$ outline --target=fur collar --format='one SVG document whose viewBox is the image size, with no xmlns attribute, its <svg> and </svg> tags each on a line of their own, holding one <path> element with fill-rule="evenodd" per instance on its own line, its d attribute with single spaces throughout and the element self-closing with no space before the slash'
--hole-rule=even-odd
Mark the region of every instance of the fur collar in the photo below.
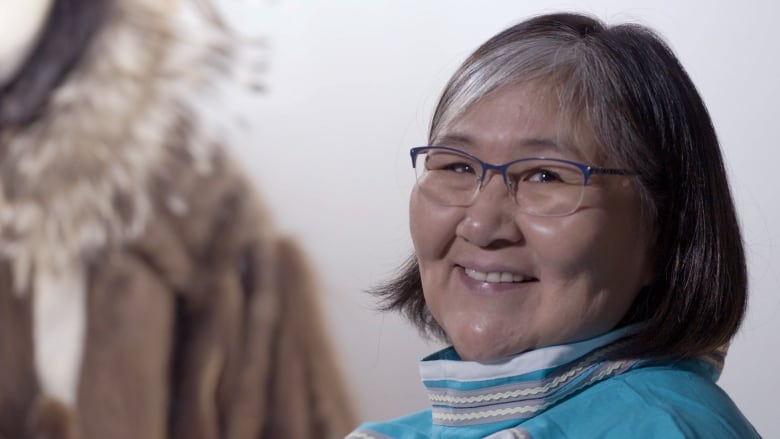
<svg viewBox="0 0 780 439">
<path fill-rule="evenodd" d="M 101 28 L 76 66 L 53 92 L 37 118 L 26 126 L 0 129 L 0 256 L 12 259 L 16 291 L 22 292 L 34 286 L 34 274 L 40 270 L 56 272 L 66 269 L 76 261 L 86 262 L 99 256 L 101 249 L 110 244 L 121 244 L 138 236 L 152 216 L 151 183 L 156 174 L 165 174 L 165 162 L 186 153 L 194 163 L 196 172 L 208 173 L 216 152 L 213 142 L 197 132 L 200 124 L 189 97 L 207 87 L 212 79 L 222 73 L 218 66 L 226 58 L 228 38 L 215 23 L 201 20 L 208 27 L 197 29 L 208 41 L 195 44 L 175 2 L 171 0 L 116 0 Z M 175 151 L 168 139 L 175 135 L 188 137 L 184 151 Z M 176 204 L 174 193 L 170 202 Z"/>
</svg>

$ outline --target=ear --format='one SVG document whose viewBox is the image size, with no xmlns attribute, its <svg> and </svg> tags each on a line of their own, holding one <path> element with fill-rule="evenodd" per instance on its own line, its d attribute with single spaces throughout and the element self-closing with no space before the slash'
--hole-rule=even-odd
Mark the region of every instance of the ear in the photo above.
<svg viewBox="0 0 780 439">
<path fill-rule="evenodd" d="M 0 55 L 0 88 L 12 79 L 24 63 L 34 47 L 49 14 L 53 0 L 0 0 Z"/>
</svg>

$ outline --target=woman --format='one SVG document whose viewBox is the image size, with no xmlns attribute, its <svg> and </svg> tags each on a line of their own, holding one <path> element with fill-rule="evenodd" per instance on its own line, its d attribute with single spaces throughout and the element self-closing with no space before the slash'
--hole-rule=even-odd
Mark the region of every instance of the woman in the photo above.
<svg viewBox="0 0 780 439">
<path fill-rule="evenodd" d="M 364 425 L 348 437 L 535 437 L 757 437 L 757 433 L 715 381 L 722 367 L 726 346 L 740 325 L 746 302 L 746 270 L 739 229 L 714 129 L 700 96 L 672 52 L 651 30 L 635 25 L 606 26 L 591 18 L 570 13 L 536 17 L 501 32 L 476 50 L 450 80 L 433 115 L 428 146 L 410 151 L 418 182 L 411 195 L 410 218 L 415 255 L 398 278 L 378 290 L 389 309 L 401 310 L 424 331 L 448 341 L 453 346 L 425 358 L 420 368 L 433 408 L 392 421 Z"/>
</svg>

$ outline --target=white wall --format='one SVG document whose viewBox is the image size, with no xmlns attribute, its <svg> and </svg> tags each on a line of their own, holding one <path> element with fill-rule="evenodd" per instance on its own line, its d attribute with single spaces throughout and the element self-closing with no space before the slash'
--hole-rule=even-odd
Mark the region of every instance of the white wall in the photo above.
<svg viewBox="0 0 780 439">
<path fill-rule="evenodd" d="M 438 347 L 424 343 L 413 329 L 395 315 L 376 313 L 374 300 L 362 291 L 387 278 L 412 249 L 407 228 L 407 198 L 413 179 L 407 148 L 425 143 L 428 118 L 447 77 L 472 49 L 496 32 L 533 14 L 565 9 L 594 13 L 609 22 L 638 21 L 659 30 L 671 43 L 707 102 L 722 142 L 743 227 L 750 269 L 751 297 L 748 318 L 733 344 L 721 383 L 764 437 L 779 437 L 780 355 L 777 348 L 780 330 L 780 178 L 780 67 L 776 21 L 780 13 L 780 3 L 771 0 L 713 1 L 709 2 L 597 0 L 574 2 L 539 0 L 482 2 L 457 0 L 342 0 L 222 0 L 230 17 L 242 28 L 268 38 L 271 68 L 263 80 L 270 91 L 258 99 L 237 99 L 236 106 L 248 125 L 236 150 L 273 209 L 280 228 L 298 237 L 313 259 L 323 282 L 326 310 L 362 419 L 384 419 L 422 408 L 428 404 L 416 371 L 417 359 Z"/>
</svg>

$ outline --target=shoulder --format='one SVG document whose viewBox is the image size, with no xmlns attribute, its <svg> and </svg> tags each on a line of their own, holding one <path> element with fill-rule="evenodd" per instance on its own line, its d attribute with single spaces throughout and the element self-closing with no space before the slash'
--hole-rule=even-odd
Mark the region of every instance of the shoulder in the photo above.
<svg viewBox="0 0 780 439">
<path fill-rule="evenodd" d="M 367 423 L 362 425 L 357 429 L 348 435 L 345 439 L 385 439 L 389 438 L 398 439 L 407 439 L 430 438 L 432 425 L 431 410 L 425 410 L 402 417 L 388 421 L 379 423 Z"/>
<path fill-rule="evenodd" d="M 637 437 L 696 438 L 700 437 L 743 438 L 760 437 L 729 397 L 709 376 L 706 363 L 694 361 L 652 363 L 641 366 L 599 383 L 557 405 L 538 417 L 532 424 L 544 431 L 588 432 L 587 437 Z M 547 437 L 543 434 L 533 435 L 533 429 L 529 428 L 532 437 Z"/>
</svg>

